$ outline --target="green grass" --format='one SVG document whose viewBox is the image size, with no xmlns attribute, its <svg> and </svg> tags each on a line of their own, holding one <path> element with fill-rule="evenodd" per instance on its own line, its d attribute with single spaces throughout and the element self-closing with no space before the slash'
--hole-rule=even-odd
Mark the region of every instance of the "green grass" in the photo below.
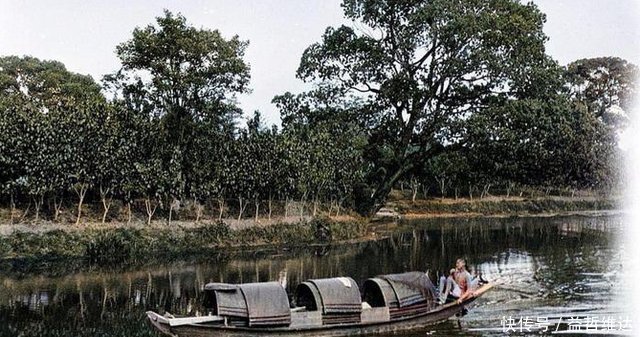
<svg viewBox="0 0 640 337">
<path fill-rule="evenodd" d="M 94 263 L 109 263 L 144 258 L 148 255 L 161 256 L 168 256 L 193 253 L 204 250 L 214 250 L 223 248 L 262 245 L 277 245 L 296 246 L 308 244 L 355 239 L 365 235 L 366 225 L 365 221 L 335 222 L 328 218 L 317 218 L 307 222 L 279 224 L 267 226 L 254 226 L 234 231 L 227 225 L 221 222 L 208 223 L 199 227 L 146 228 L 140 229 L 134 228 L 90 229 L 83 231 L 71 231 L 57 230 L 41 233 L 15 232 L 8 236 L 0 238 L 0 259 L 15 258 L 25 259 L 83 257 Z M 318 228 L 327 228 L 329 235 L 320 235 Z"/>
</svg>

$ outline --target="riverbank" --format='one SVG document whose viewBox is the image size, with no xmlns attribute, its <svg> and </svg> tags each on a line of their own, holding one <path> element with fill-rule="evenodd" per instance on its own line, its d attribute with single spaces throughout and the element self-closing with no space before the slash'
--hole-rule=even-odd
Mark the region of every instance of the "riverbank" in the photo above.
<svg viewBox="0 0 640 337">
<path fill-rule="evenodd" d="M 221 222 L 175 222 L 168 224 L 163 221 L 158 221 L 149 226 L 142 223 L 92 223 L 81 226 L 64 225 L 48 222 L 37 224 L 0 225 L 0 260 L 40 261 L 81 258 L 97 264 L 107 264 L 112 262 L 144 259 L 149 257 L 164 258 L 197 254 L 208 254 L 230 249 L 252 250 L 261 247 L 297 247 L 314 244 L 318 245 L 370 240 L 386 235 L 390 230 L 383 225 L 371 226 L 372 221 L 390 217 L 396 219 L 412 219 L 450 217 L 542 216 L 550 216 L 575 212 L 602 211 L 618 209 L 619 200 L 592 197 L 586 198 L 549 197 L 532 199 L 516 198 L 490 198 L 471 200 L 461 199 L 391 200 L 385 208 L 387 212 L 373 219 L 365 219 L 354 216 L 278 219 L 267 221 L 263 219 L 257 223 L 250 220 Z"/>
<path fill-rule="evenodd" d="M 617 198 L 605 198 L 593 196 L 583 197 L 566 197 L 553 196 L 549 197 L 528 198 L 516 197 L 489 197 L 471 200 L 465 198 L 453 199 L 433 199 L 412 201 L 407 199 L 391 200 L 386 207 L 393 214 L 401 218 L 463 217 L 474 216 L 521 216 L 552 215 L 586 211 L 605 211 L 619 209 L 621 204 L 622 200 Z"/>
<path fill-rule="evenodd" d="M 175 225 L 157 225 L 145 227 L 135 226 L 127 227 L 111 225 L 107 226 L 70 227 L 63 229 L 59 228 L 47 231 L 32 231 L 18 230 L 6 235 L 0 236 L 0 259 L 19 259 L 26 260 L 77 258 L 85 258 L 94 263 L 107 263 L 149 257 L 167 257 L 191 254 L 204 254 L 230 248 L 254 247 L 267 245 L 274 246 L 295 246 L 313 244 L 325 244 L 360 239 L 366 236 L 366 221 L 359 219 L 335 221 L 327 217 L 323 217 L 292 223 L 280 223 L 264 226 L 249 226 L 234 229 L 224 222 L 213 222 L 187 226 Z"/>
</svg>

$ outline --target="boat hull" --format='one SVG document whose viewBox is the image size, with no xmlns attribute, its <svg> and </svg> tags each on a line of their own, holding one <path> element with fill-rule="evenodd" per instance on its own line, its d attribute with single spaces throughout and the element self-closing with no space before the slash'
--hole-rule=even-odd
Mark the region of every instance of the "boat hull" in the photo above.
<svg viewBox="0 0 640 337">
<path fill-rule="evenodd" d="M 170 326 L 169 320 L 153 312 L 147 312 L 150 323 L 159 331 L 167 335 L 175 337 L 233 337 L 266 336 L 290 337 L 297 336 L 331 337 L 346 336 L 357 336 L 386 333 L 394 333 L 422 329 L 428 326 L 440 323 L 461 312 L 465 307 L 491 288 L 493 284 L 487 284 L 476 291 L 476 295 L 460 303 L 451 303 L 440 306 L 432 310 L 400 319 L 389 321 L 352 324 L 343 324 L 314 326 L 280 327 L 263 328 L 226 326 L 218 324 L 199 323 L 176 326 Z"/>
</svg>

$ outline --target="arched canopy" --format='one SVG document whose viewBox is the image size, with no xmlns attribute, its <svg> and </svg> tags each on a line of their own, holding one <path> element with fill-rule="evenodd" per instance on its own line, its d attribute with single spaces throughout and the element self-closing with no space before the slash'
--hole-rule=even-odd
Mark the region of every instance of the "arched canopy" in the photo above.
<svg viewBox="0 0 640 337">
<path fill-rule="evenodd" d="M 297 305 L 306 307 L 308 311 L 321 311 L 324 324 L 355 323 L 360 321 L 360 315 L 362 311 L 362 304 L 359 289 L 357 283 L 352 279 L 348 277 L 341 277 L 339 278 L 315 279 L 309 280 L 298 285 L 295 296 Z"/>
<path fill-rule="evenodd" d="M 211 297 L 212 307 L 217 315 L 246 319 L 249 326 L 274 326 L 289 325 L 291 321 L 291 317 L 288 299 L 286 292 L 282 286 L 277 282 L 264 282 L 260 283 L 250 283 L 237 285 L 218 283 L 210 283 L 205 286 L 205 292 Z"/>
<path fill-rule="evenodd" d="M 346 277 L 341 277 L 337 278 L 313 279 L 302 283 L 296 288 L 297 303 L 305 302 L 308 309 L 315 304 L 315 308 L 322 309 L 323 314 L 348 313 L 358 313 L 362 310 L 360 293 L 357 284 L 352 278 Z"/>
<path fill-rule="evenodd" d="M 402 308 L 425 303 L 432 307 L 435 301 L 435 294 L 433 289 L 433 285 L 427 275 L 421 272 L 407 272 L 407 273 L 383 275 L 375 278 L 371 278 L 365 281 L 363 297 L 372 307 L 379 307 L 386 306 L 391 309 L 396 308 Z"/>
</svg>

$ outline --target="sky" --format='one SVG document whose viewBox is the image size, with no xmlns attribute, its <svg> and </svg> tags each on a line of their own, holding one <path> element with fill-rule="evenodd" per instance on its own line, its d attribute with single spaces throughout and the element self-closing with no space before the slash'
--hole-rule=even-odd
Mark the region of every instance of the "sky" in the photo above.
<svg viewBox="0 0 640 337">
<path fill-rule="evenodd" d="M 182 13 L 193 26 L 219 30 L 226 37 L 237 35 L 250 43 L 244 59 L 251 65 L 251 93 L 239 96 L 238 100 L 246 115 L 260 109 L 268 124 L 279 123 L 279 115 L 275 107 L 270 103 L 273 96 L 289 91 L 298 93 L 310 87 L 294 77 L 304 48 L 319 40 L 326 27 L 339 25 L 344 22 L 339 0 L 209 0 L 159 0 L 154 1 L 134 0 L 97 1 L 93 0 L 47 1 L 41 0 L 24 1 L 1 0 L 0 5 L 0 55 L 30 55 L 42 59 L 62 61 L 70 71 L 91 75 L 97 82 L 106 74 L 116 71 L 120 65 L 114 51 L 117 45 L 131 38 L 131 30 L 154 22 L 164 9 Z M 580 58 L 602 56 L 619 56 L 640 65 L 640 32 L 636 23 L 640 17 L 640 6 L 633 0 L 533 0 L 547 16 L 547 23 L 544 29 L 550 39 L 547 44 L 548 52 L 563 65 Z"/>
</svg>

